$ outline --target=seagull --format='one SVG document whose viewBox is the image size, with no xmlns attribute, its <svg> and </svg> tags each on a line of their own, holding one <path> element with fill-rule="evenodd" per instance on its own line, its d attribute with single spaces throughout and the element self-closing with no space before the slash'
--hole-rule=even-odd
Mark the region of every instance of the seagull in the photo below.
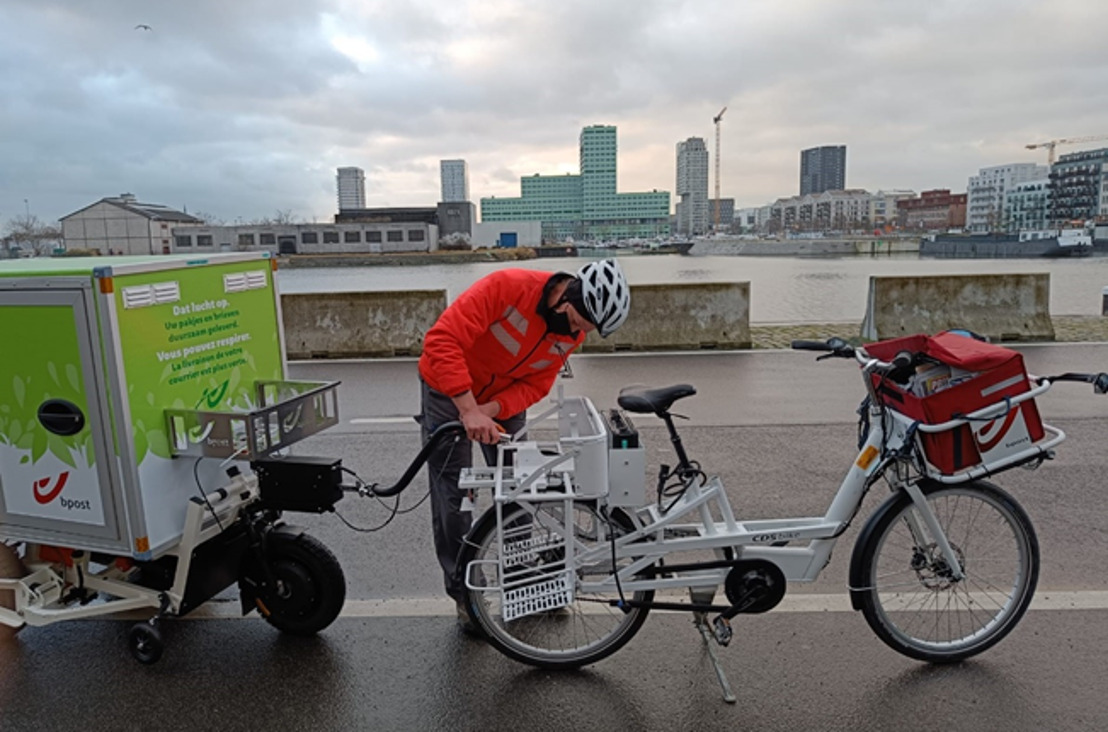
<svg viewBox="0 0 1108 732">
<path fill-rule="evenodd" d="M 142 29 L 140 30 L 152 31 L 152 30 L 151 26 L 144 24 L 139 24 L 135 26 L 136 31 L 137 30 Z"/>
</svg>

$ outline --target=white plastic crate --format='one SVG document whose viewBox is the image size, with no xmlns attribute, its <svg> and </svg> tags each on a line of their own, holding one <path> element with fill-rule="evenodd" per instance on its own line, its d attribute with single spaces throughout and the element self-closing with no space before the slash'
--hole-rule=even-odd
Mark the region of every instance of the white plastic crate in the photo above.
<svg viewBox="0 0 1108 732">
<path fill-rule="evenodd" d="M 570 570 L 563 570 L 558 574 L 508 590 L 503 590 L 502 616 L 506 622 L 530 615 L 567 606 L 573 601 L 573 584 Z"/>
</svg>

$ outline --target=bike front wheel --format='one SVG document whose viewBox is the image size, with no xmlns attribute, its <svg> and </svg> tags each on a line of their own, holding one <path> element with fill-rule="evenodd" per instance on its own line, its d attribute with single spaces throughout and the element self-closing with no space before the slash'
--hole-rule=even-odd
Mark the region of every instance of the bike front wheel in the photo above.
<svg viewBox="0 0 1108 732">
<path fill-rule="evenodd" d="M 925 481 L 920 487 L 961 565 L 963 579 L 955 579 L 941 550 L 929 534 L 909 496 L 902 492 L 885 503 L 860 540 L 860 576 L 853 577 L 852 592 L 861 594 L 861 609 L 869 625 L 882 641 L 907 656 L 934 663 L 954 663 L 986 650 L 1007 635 L 1017 624 L 1031 603 L 1039 572 L 1039 549 L 1034 530 L 1025 512 L 1010 495 L 989 482 L 977 481 L 953 486 Z"/>
<path fill-rule="evenodd" d="M 503 543 L 498 532 L 495 507 L 486 512 L 474 527 L 460 555 L 459 565 L 465 573 L 468 586 L 465 604 L 494 647 L 511 658 L 538 667 L 556 669 L 576 668 L 605 658 L 627 643 L 642 626 L 649 608 L 634 606 L 624 611 L 611 603 L 619 598 L 619 592 L 581 592 L 579 582 L 600 582 L 613 574 L 610 555 L 605 551 L 601 560 L 588 564 L 575 560 L 569 570 L 575 584 L 571 602 L 520 615 L 500 588 L 510 580 L 525 593 L 538 594 L 547 580 L 565 567 L 564 537 L 568 535 L 565 527 L 572 527 L 575 554 L 607 545 L 612 532 L 618 535 L 630 530 L 630 520 L 617 510 L 609 520 L 598 511 L 595 502 L 577 501 L 572 503 L 572 515 L 567 521 L 564 501 L 527 504 L 509 504 L 502 506 Z M 653 600 L 653 591 L 631 592 L 626 599 L 645 603 Z M 507 554 L 517 558 L 500 563 L 501 548 Z M 527 548 L 516 555 L 512 544 Z M 503 579 L 500 573 L 502 564 L 506 568 Z"/>
</svg>

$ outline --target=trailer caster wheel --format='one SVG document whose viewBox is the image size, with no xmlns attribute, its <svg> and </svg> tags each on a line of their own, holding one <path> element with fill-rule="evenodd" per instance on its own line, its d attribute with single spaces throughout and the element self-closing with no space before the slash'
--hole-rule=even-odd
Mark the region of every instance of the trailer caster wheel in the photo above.
<svg viewBox="0 0 1108 732">
<path fill-rule="evenodd" d="M 151 622 L 137 623 L 129 630 L 128 641 L 130 650 L 133 657 L 140 662 L 147 665 L 155 663 L 160 659 L 164 651 L 164 642 L 159 628 Z"/>
</svg>

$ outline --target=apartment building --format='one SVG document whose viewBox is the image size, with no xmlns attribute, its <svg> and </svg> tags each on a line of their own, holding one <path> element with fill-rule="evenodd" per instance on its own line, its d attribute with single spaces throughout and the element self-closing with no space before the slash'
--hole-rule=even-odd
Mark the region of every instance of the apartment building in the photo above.
<svg viewBox="0 0 1108 732">
<path fill-rule="evenodd" d="M 1016 186 L 1025 182 L 1047 177 L 1049 170 L 1046 166 L 1029 163 L 1012 163 L 980 169 L 979 174 L 969 177 L 967 191 L 966 230 L 972 233 L 983 233 L 1004 231 L 1009 228 L 1005 216 L 1007 194 Z"/>
</svg>

